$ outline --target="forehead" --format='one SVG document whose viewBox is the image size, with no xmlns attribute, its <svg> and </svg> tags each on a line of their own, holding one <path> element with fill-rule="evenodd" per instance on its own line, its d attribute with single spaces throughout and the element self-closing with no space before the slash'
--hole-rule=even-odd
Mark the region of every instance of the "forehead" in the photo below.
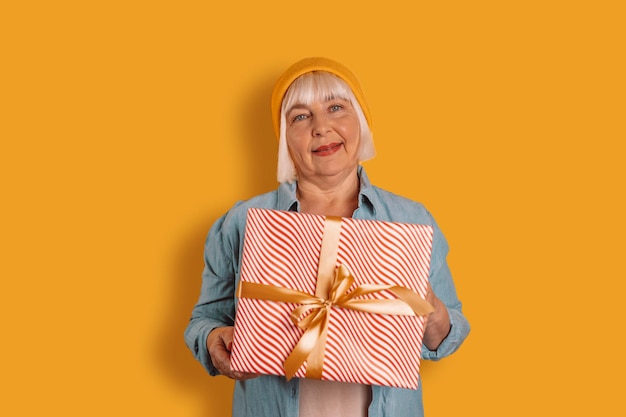
<svg viewBox="0 0 626 417">
<path fill-rule="evenodd" d="M 287 110 L 298 104 L 305 105 L 309 105 L 316 101 L 326 101 L 336 99 L 343 99 L 351 101 L 352 94 L 350 89 L 345 82 L 332 74 L 325 72 L 312 72 L 304 75 L 295 80 L 288 89 L 283 100 L 283 110 Z"/>
</svg>

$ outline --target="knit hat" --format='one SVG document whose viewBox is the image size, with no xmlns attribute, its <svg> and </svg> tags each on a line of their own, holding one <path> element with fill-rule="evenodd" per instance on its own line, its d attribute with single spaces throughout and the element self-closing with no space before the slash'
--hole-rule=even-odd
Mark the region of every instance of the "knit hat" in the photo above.
<svg viewBox="0 0 626 417">
<path fill-rule="evenodd" d="M 274 87 L 271 100 L 271 105 L 272 119 L 275 132 L 277 139 L 280 135 L 280 122 L 282 102 L 286 92 L 295 79 L 304 74 L 315 71 L 325 71 L 334 74 L 344 81 L 350 87 L 360 106 L 371 130 L 372 125 L 370 113 L 362 90 L 356 77 L 348 68 L 341 64 L 328 58 L 318 57 L 313 57 L 300 60 L 289 67 L 279 78 Z"/>
</svg>

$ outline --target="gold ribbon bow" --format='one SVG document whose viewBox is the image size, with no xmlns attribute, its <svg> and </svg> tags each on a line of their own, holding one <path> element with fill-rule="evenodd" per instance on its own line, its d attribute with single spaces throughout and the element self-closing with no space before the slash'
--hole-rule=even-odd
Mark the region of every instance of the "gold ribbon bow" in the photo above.
<svg viewBox="0 0 626 417">
<path fill-rule="evenodd" d="M 321 379 L 329 318 L 333 307 L 337 307 L 378 314 L 403 315 L 425 315 L 435 311 L 431 305 L 412 290 L 401 286 L 366 284 L 357 287 L 353 290 L 349 291 L 354 282 L 354 278 L 346 266 L 335 267 L 341 222 L 341 218 L 328 216 L 325 219 L 325 225 L 317 277 L 316 294 L 312 295 L 301 291 L 271 285 L 240 281 L 237 297 L 253 298 L 270 301 L 302 304 L 293 310 L 290 316 L 293 323 L 305 331 L 284 363 L 285 375 L 287 379 L 291 379 L 305 361 L 307 361 L 306 378 Z M 390 291 L 396 295 L 398 299 L 363 299 L 358 297 L 382 291 Z"/>
</svg>

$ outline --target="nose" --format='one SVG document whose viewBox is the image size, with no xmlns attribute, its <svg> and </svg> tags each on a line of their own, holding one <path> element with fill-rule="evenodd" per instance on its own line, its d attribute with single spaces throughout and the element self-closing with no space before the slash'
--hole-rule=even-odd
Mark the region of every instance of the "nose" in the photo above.
<svg viewBox="0 0 626 417">
<path fill-rule="evenodd" d="M 312 131 L 312 135 L 317 137 L 324 136 L 331 130 L 331 124 L 329 119 L 326 114 L 322 113 L 314 116 L 313 120 Z"/>
</svg>

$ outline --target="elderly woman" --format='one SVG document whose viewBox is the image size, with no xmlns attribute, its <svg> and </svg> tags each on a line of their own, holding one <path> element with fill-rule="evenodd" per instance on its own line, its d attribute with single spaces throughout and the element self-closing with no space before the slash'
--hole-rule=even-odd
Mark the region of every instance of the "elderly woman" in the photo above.
<svg viewBox="0 0 626 417">
<path fill-rule="evenodd" d="M 233 372 L 230 367 L 230 351 L 235 313 L 235 290 L 239 281 L 243 239 L 247 210 L 253 207 L 315 214 L 430 225 L 434 231 L 427 299 L 435 310 L 428 316 L 421 355 L 425 359 L 438 360 L 456 351 L 468 334 L 469 326 L 462 312 L 446 260 L 448 245 L 432 216 L 422 205 L 373 186 L 359 163 L 373 157 L 375 152 L 370 128 L 371 117 L 358 81 L 346 67 L 332 60 L 321 58 L 308 58 L 293 64 L 279 79 L 272 94 L 272 111 L 274 127 L 279 138 L 278 189 L 237 204 L 215 223 L 209 232 L 205 249 L 205 263 L 201 293 L 185 335 L 187 345 L 211 375 L 221 374 L 236 380 L 233 404 L 233 417 L 319 416 L 390 417 L 423 416 L 421 383 L 417 390 L 295 378 L 288 381 L 283 377 Z"/>
</svg>

